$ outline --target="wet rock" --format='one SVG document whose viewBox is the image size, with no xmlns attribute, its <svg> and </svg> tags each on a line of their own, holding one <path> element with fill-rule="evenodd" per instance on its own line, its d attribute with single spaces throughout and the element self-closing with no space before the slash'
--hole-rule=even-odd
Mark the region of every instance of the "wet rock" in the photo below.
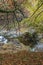
<svg viewBox="0 0 43 65">
<path fill-rule="evenodd" d="M 37 45 L 37 33 L 35 32 L 31 34 L 32 33 L 27 32 L 19 38 L 20 42 L 21 42 L 25 45 L 27 46 L 30 45 L 28 46 L 33 47 L 36 43 Z"/>
</svg>

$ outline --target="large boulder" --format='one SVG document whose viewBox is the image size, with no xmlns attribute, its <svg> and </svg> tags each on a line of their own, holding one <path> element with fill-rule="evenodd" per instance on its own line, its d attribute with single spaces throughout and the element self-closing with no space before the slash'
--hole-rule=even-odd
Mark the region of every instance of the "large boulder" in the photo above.
<svg viewBox="0 0 43 65">
<path fill-rule="evenodd" d="M 20 42 L 22 42 L 24 45 L 32 47 L 36 44 L 37 44 L 37 33 L 35 32 L 31 34 L 28 32 L 27 32 L 24 34 L 19 38 Z"/>
</svg>

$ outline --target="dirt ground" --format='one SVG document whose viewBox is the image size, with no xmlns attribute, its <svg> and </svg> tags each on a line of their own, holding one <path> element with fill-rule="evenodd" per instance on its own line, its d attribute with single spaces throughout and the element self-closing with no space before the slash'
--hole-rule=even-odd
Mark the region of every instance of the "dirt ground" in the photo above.
<svg viewBox="0 0 43 65">
<path fill-rule="evenodd" d="M 43 53 L 37 52 L 38 53 L 34 52 L 22 51 L 21 51 L 17 53 L 9 53 L 11 54 L 8 53 L 0 54 L 0 65 L 43 65 Z"/>
</svg>

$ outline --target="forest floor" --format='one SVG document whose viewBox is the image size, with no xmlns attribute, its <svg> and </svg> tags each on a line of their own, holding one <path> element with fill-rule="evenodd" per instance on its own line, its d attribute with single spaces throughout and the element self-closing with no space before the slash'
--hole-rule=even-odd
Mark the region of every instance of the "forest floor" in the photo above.
<svg viewBox="0 0 43 65">
<path fill-rule="evenodd" d="M 18 52 L 17 53 L 13 53 L 9 54 L 10 53 L 4 54 L 0 54 L 0 65 L 43 65 L 43 53 L 37 52 L 38 53 L 34 52 L 36 53 L 25 51 L 26 50 Z"/>
</svg>

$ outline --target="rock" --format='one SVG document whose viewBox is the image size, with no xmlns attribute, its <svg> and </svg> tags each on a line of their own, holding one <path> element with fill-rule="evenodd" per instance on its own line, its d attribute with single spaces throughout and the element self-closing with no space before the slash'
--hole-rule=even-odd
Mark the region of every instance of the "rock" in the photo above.
<svg viewBox="0 0 43 65">
<path fill-rule="evenodd" d="M 31 34 L 28 32 L 27 32 L 19 38 L 20 42 L 21 42 L 25 45 L 27 46 L 30 45 L 28 46 L 33 47 L 36 43 L 37 45 L 37 33 L 35 32 Z"/>
</svg>

